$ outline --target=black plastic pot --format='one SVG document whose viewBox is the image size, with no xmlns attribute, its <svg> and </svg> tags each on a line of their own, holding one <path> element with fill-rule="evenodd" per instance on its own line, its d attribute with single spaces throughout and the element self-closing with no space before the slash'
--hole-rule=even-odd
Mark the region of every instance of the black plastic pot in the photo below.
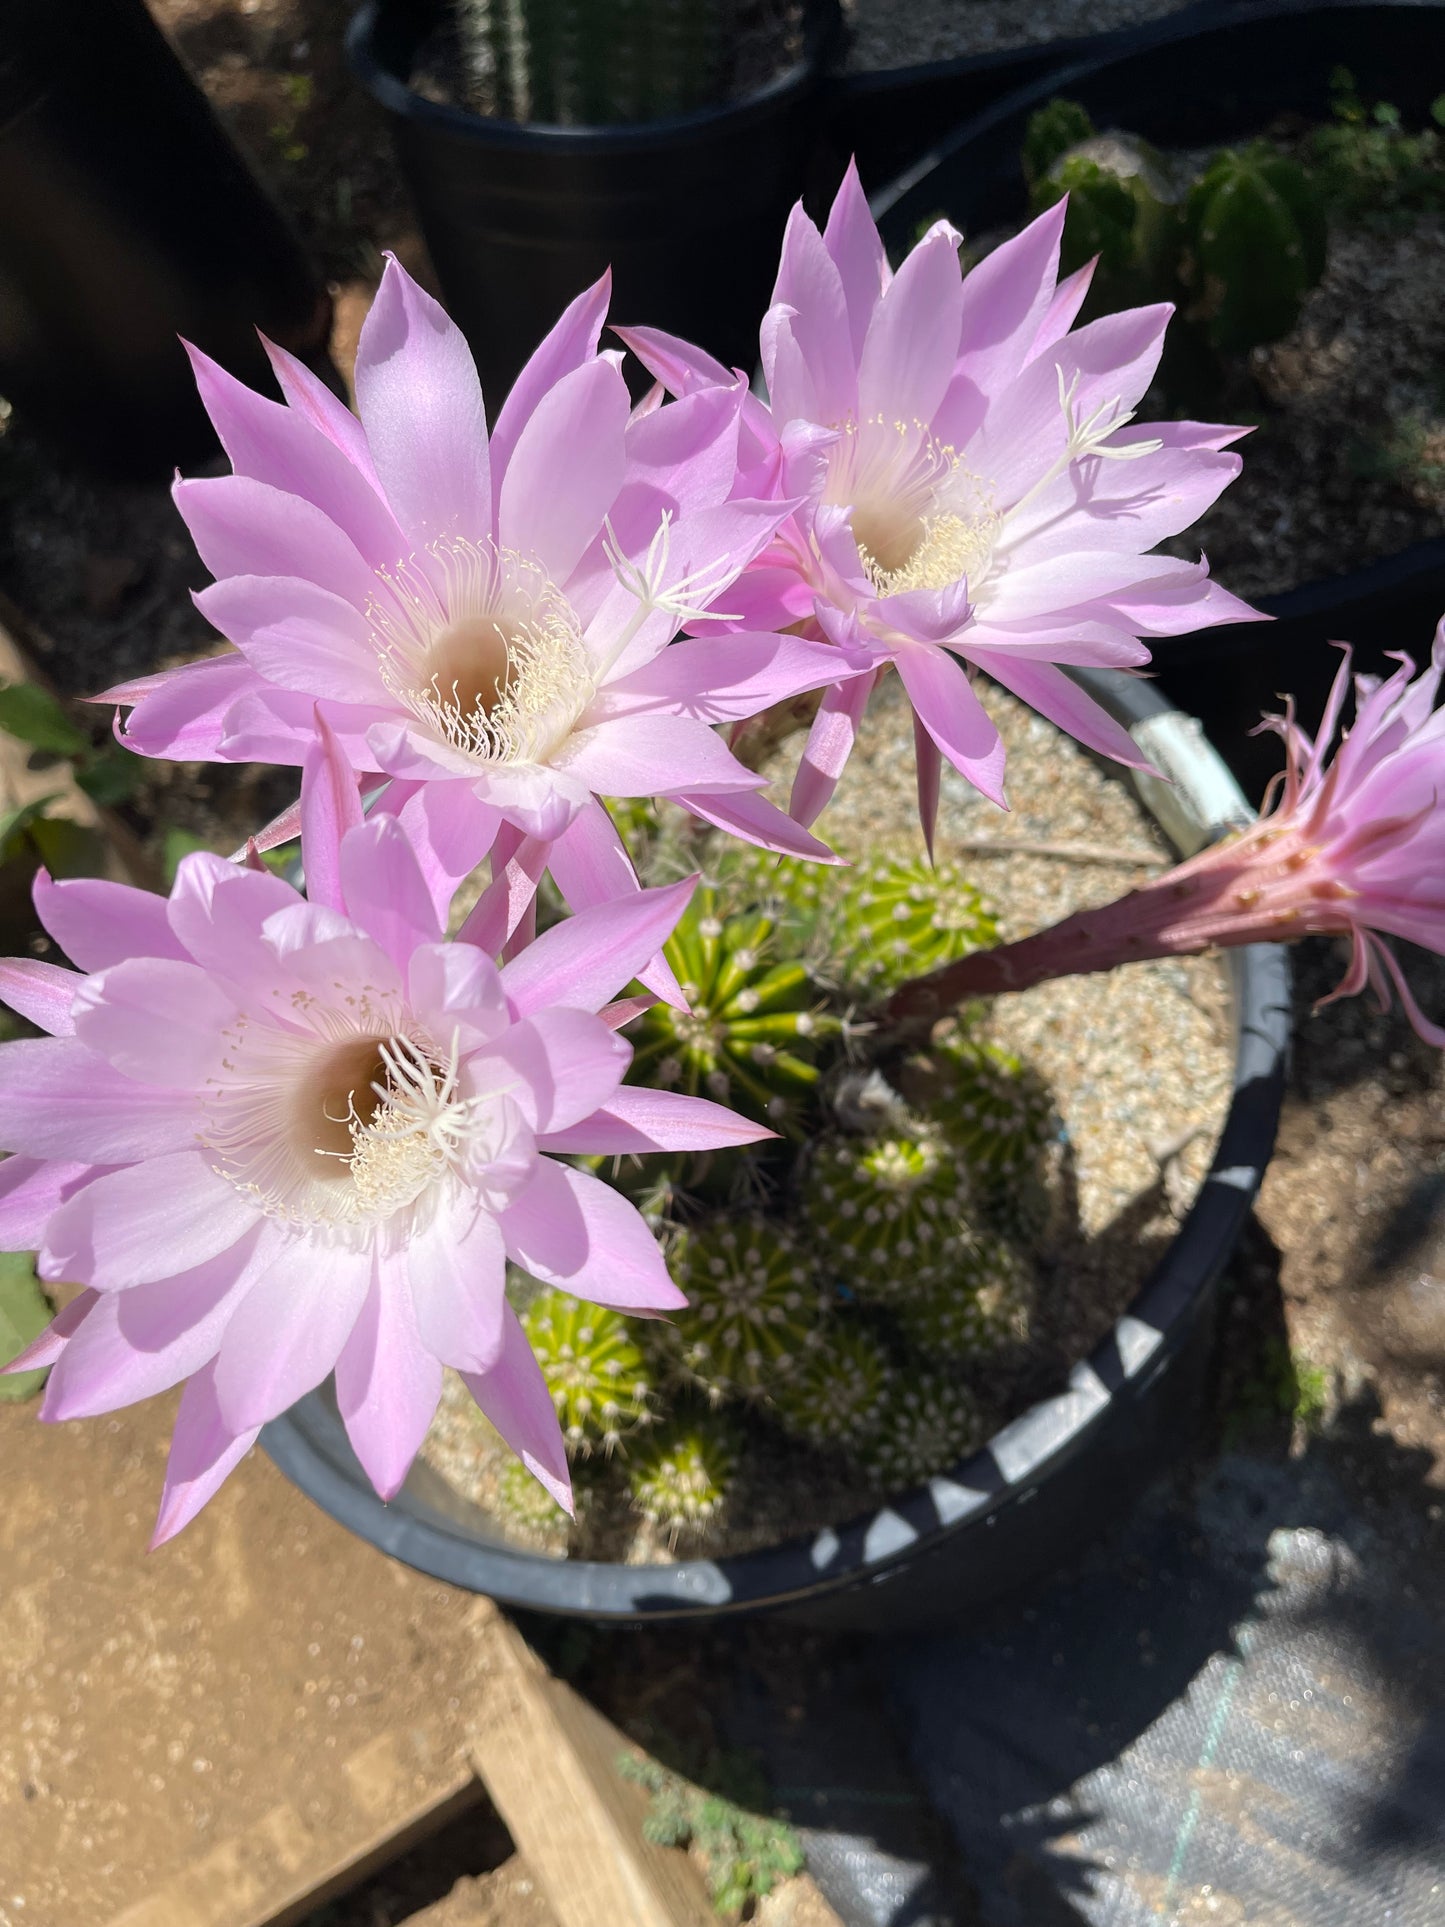
<svg viewBox="0 0 1445 1927">
<path fill-rule="evenodd" d="M 845 1525 L 751 1554 L 643 1567 L 544 1558 L 505 1545 L 495 1525 L 420 1463 L 391 1505 L 378 1500 L 352 1453 L 329 1391 L 314 1393 L 264 1430 L 261 1443 L 280 1468 L 340 1522 L 393 1556 L 431 1574 L 519 1607 L 619 1623 L 780 1610 L 813 1624 L 881 1628 L 922 1623 L 981 1605 L 1051 1568 L 1098 1531 L 1194 1437 L 1197 1392 L 1208 1359 L 1217 1278 L 1241 1230 L 1272 1149 L 1281 1097 L 1290 1012 L 1288 967 L 1282 949 L 1258 947 L 1233 952 L 1236 1046 L 1234 1094 L 1209 1177 L 1164 1259 L 1109 1336 L 1072 1374 L 1066 1389 L 1038 1403 L 962 1464 Z M 1090 690 L 1133 729 L 1174 785 L 1152 784 L 1145 800 L 1180 847 L 1197 847 L 1244 810 L 1238 791 L 1192 720 L 1172 710 L 1149 685 L 1108 672 L 1080 672 Z"/>
<path fill-rule="evenodd" d="M 270 389 L 269 368 L 254 336 L 258 327 L 335 381 L 325 354 L 331 313 L 327 289 L 291 231 L 139 0 L 8 0 L 0 14 L 0 388 L 23 420 L 96 467 L 130 475 L 163 474 L 216 452 L 178 337 L 184 335 L 250 384 Z"/>
<path fill-rule="evenodd" d="M 347 45 L 354 68 L 391 117 L 395 145 L 450 313 L 469 339 L 493 413 L 538 340 L 569 301 L 611 266 L 614 279 L 613 315 L 625 323 L 647 323 L 698 341 L 727 365 L 753 366 L 788 209 L 803 191 L 817 131 L 823 64 L 837 11 L 830 0 L 812 6 L 804 59 L 766 88 L 735 103 L 663 121 L 592 129 L 519 124 L 491 119 L 423 97 L 410 85 L 419 53 L 443 14 L 442 0 L 368 0 L 353 20 Z"/>
<path fill-rule="evenodd" d="M 1445 76 L 1445 8 L 1435 4 L 1308 4 L 1306 0 L 1253 0 L 1221 11 L 1203 25 L 1194 13 L 1162 22 L 1146 43 L 1104 61 L 1091 60 L 1053 73 L 962 126 L 920 163 L 872 198 L 889 249 L 906 251 L 920 224 L 944 212 L 974 232 L 1021 218 L 1027 202 L 1018 153 L 1028 118 L 1040 106 L 1060 93 L 1083 104 L 1100 127 L 1123 126 L 1162 147 L 1197 147 L 1249 137 L 1283 111 L 1327 119 L 1330 76 L 1339 65 L 1350 69 L 1363 96 L 1389 100 L 1408 118 L 1423 122 Z M 1283 690 L 1293 692 L 1307 721 L 1317 714 L 1340 661 L 1329 640 L 1354 642 L 1361 668 L 1384 668 L 1382 650 L 1403 648 L 1422 656 L 1445 605 L 1445 542 L 1431 541 L 1354 571 L 1259 600 L 1274 622 L 1221 627 L 1159 643 L 1152 669 L 1166 695 L 1203 721 L 1248 794 L 1257 800 L 1278 764 L 1277 746 L 1247 733 Z"/>
</svg>

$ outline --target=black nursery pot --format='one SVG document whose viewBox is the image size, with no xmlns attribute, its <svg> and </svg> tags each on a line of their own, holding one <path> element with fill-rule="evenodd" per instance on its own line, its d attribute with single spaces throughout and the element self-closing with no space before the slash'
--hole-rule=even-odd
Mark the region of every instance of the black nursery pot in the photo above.
<svg viewBox="0 0 1445 1927">
<path fill-rule="evenodd" d="M 527 357 L 565 306 L 610 266 L 613 271 L 612 313 L 621 323 L 653 325 L 696 341 L 729 367 L 756 361 L 758 324 L 768 302 L 788 209 L 802 194 L 815 141 L 822 74 L 836 11 L 832 0 L 810 5 L 804 57 L 768 87 L 737 102 L 663 121 L 589 129 L 499 121 L 425 98 L 410 85 L 418 56 L 443 15 L 442 0 L 368 0 L 352 21 L 347 47 L 355 70 L 390 116 L 396 149 L 448 307 L 477 359 L 490 412 L 494 413 Z"/>
<path fill-rule="evenodd" d="M 0 9 L 0 387 L 20 418 L 94 468 L 129 476 L 160 475 L 218 452 L 178 337 L 189 339 L 253 386 L 271 390 L 270 370 L 255 336 L 257 327 L 340 386 L 325 353 L 332 309 L 326 286 L 140 0 L 5 0 Z"/>
<path fill-rule="evenodd" d="M 843 1525 L 753 1553 L 648 1566 L 551 1559 L 508 1546 L 495 1524 L 420 1461 L 390 1505 L 378 1499 L 352 1453 L 329 1389 L 313 1393 L 263 1430 L 261 1443 L 278 1466 L 320 1506 L 357 1534 L 409 1565 L 512 1606 L 617 1624 L 778 1612 L 814 1625 L 886 1630 L 959 1616 L 1049 1571 L 1100 1530 L 1194 1438 L 1213 1328 L 1216 1282 L 1246 1219 L 1275 1140 L 1290 1017 L 1289 972 L 1282 949 L 1262 946 L 1232 952 L 1235 1041 L 1234 1093 L 1208 1178 L 1164 1258 L 1108 1337 L 1073 1371 L 1065 1389 L 1037 1403 L 961 1464 Z M 1245 813 L 1240 793 L 1192 720 L 1173 710 L 1149 685 L 1106 671 L 1076 672 L 1110 712 L 1132 729 L 1171 785 L 1153 784 L 1146 800 L 1182 850 L 1197 847 Z"/>
<path fill-rule="evenodd" d="M 1429 108 L 1445 81 L 1445 7 L 1429 4 L 1306 4 L 1304 0 L 1248 0 L 1248 4 L 1173 17 L 1128 51 L 1055 71 L 968 122 L 871 201 L 894 258 L 911 245 L 919 227 L 943 212 L 974 233 L 1021 219 L 1027 208 L 1019 153 L 1029 117 L 1059 94 L 1083 104 L 1099 127 L 1121 126 L 1161 147 L 1203 147 L 1249 138 L 1285 111 L 1324 121 L 1330 114 L 1330 76 L 1343 65 L 1364 96 L 1388 100 L 1416 124 L 1428 124 Z M 1307 725 L 1318 715 L 1340 660 L 1330 640 L 1353 642 L 1359 667 L 1382 671 L 1384 650 L 1405 649 L 1420 656 L 1445 606 L 1445 542 L 1432 540 L 1347 573 L 1258 599 L 1273 621 L 1217 627 L 1155 644 L 1151 672 L 1170 699 L 1203 720 L 1247 794 L 1257 802 L 1278 765 L 1278 746 L 1248 733 L 1284 690 L 1294 694 Z"/>
</svg>

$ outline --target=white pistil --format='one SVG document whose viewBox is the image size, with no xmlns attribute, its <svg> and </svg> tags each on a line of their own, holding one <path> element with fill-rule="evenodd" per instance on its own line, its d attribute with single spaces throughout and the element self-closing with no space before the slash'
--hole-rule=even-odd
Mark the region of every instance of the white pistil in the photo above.
<svg viewBox="0 0 1445 1927">
<path fill-rule="evenodd" d="M 671 543 L 671 511 L 664 510 L 643 564 L 636 564 L 625 554 L 609 518 L 604 521 L 603 551 L 620 585 L 635 598 L 636 606 L 624 627 L 610 645 L 597 674 L 600 681 L 616 665 L 647 619 L 655 612 L 666 612 L 677 628 L 690 621 L 737 621 L 739 617 L 701 606 L 722 590 L 734 570 L 725 559 L 679 578 L 670 588 L 664 588 Z"/>
</svg>

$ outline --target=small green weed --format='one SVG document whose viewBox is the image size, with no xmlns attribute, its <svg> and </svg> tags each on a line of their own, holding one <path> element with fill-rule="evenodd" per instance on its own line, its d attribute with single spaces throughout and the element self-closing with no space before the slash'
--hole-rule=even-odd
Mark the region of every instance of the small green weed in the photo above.
<svg viewBox="0 0 1445 1927">
<path fill-rule="evenodd" d="M 1417 131 L 1406 129 L 1399 109 L 1388 102 L 1367 102 L 1358 91 L 1353 75 L 1341 66 L 1331 78 L 1331 122 L 1312 130 L 1304 144 L 1303 157 L 1316 173 L 1323 196 L 1335 211 L 1360 219 L 1376 220 L 1445 209 L 1445 93 L 1435 98 L 1430 109 L 1431 126 Z"/>
<path fill-rule="evenodd" d="M 766 1787 L 750 1755 L 714 1752 L 704 1770 L 713 1790 L 697 1786 L 654 1760 L 624 1752 L 616 1763 L 624 1776 L 646 1787 L 652 1798 L 643 1826 L 644 1836 L 660 1845 L 695 1849 L 705 1863 L 712 1902 L 717 1912 L 743 1917 L 782 1880 L 800 1871 L 805 1859 L 794 1829 L 772 1816 L 752 1809 L 766 1805 Z"/>
</svg>

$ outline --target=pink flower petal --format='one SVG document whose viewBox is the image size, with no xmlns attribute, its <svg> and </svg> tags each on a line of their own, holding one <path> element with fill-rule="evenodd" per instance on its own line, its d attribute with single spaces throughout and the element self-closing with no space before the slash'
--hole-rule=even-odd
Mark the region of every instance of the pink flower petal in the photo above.
<svg viewBox="0 0 1445 1927">
<path fill-rule="evenodd" d="M 462 1056 L 490 1042 L 512 1022 L 498 969 L 490 956 L 465 942 L 455 942 L 421 945 L 410 959 L 408 978 L 409 1001 L 415 1012 L 440 1041 L 447 1042 L 455 1032 Z"/>
<path fill-rule="evenodd" d="M 503 1316 L 506 1306 L 504 1244 L 496 1220 L 470 1200 L 470 1208 L 440 1215 L 424 1232 L 411 1238 L 407 1252 L 407 1269 L 419 1343 L 444 1363 L 462 1371 L 486 1373 L 498 1362 L 503 1343 Z"/>
<path fill-rule="evenodd" d="M 996 680 L 1086 746 L 1128 766 L 1146 769 L 1150 766 L 1125 729 L 1055 665 L 990 650 L 980 650 L 970 655 Z"/>
<path fill-rule="evenodd" d="M 695 876 L 674 884 L 582 910 L 542 934 L 502 970 L 503 985 L 517 1016 L 528 1016 L 548 1006 L 563 1006 L 597 1012 L 635 976 L 672 933 L 696 886 Z"/>
<path fill-rule="evenodd" d="M 856 740 L 857 731 L 876 680 L 876 671 L 855 676 L 827 691 L 815 716 L 792 788 L 788 813 L 805 828 L 816 820 L 832 796 Z"/>
<path fill-rule="evenodd" d="M 724 795 L 689 793 L 678 794 L 672 800 L 702 820 L 763 849 L 828 865 L 840 865 L 844 860 L 758 792 L 736 792 Z"/>
<path fill-rule="evenodd" d="M 491 853 L 491 880 L 457 932 L 458 941 L 478 947 L 490 957 L 500 956 L 528 916 L 554 845 L 549 839 L 529 836 L 505 822 L 496 838 Z"/>
<path fill-rule="evenodd" d="M 642 887 L 621 838 L 605 807 L 594 798 L 582 809 L 561 837 L 550 848 L 548 860 L 554 882 L 573 911 L 638 893 Z M 639 980 L 660 999 L 681 1010 L 688 1007 L 671 967 L 661 950 L 638 971 Z"/>
<path fill-rule="evenodd" d="M 835 644 L 788 635 L 730 633 L 677 641 L 644 666 L 608 686 L 589 711 L 589 715 L 619 716 L 655 707 L 712 724 L 749 718 L 775 703 L 804 692 L 833 684 L 850 666 Z"/>
<path fill-rule="evenodd" d="M 382 497 L 329 437 L 304 416 L 255 393 L 198 350 L 186 344 L 199 391 L 235 472 L 315 504 L 346 534 L 373 568 L 395 561 L 409 547 Z"/>
<path fill-rule="evenodd" d="M 544 1158 L 539 1161 L 533 1179 L 499 1217 L 509 1257 L 529 1274 L 593 1302 L 625 1310 L 673 1310 L 687 1302 L 670 1277 L 657 1242 L 636 1209 L 616 1190 L 595 1178 Z"/>
<path fill-rule="evenodd" d="M 236 1004 L 199 965 L 159 958 L 134 958 L 85 979 L 74 1001 L 76 1038 L 137 1085 L 194 1092 L 214 1077 L 229 1047 L 226 1034 L 240 1016 Z"/>
<path fill-rule="evenodd" d="M 963 288 L 961 324 L 962 371 L 981 388 L 991 392 L 1014 378 L 1034 349 L 1055 293 L 1059 249 L 1067 205 L 1062 201 L 1044 211 L 1022 231 L 993 250 L 968 273 Z"/>
<path fill-rule="evenodd" d="M 400 972 L 404 973 L 417 945 L 439 941 L 442 933 L 431 894 L 404 830 L 396 818 L 380 814 L 347 834 L 340 851 L 340 879 L 346 910 L 354 922 L 388 953 Z"/>
<path fill-rule="evenodd" d="M 667 795 L 684 790 L 726 791 L 760 789 L 763 780 L 737 760 L 710 728 L 687 717 L 653 712 L 593 723 L 585 719 L 556 757 L 558 768 L 594 792 L 625 797 Z"/>
<path fill-rule="evenodd" d="M 229 1318 L 252 1281 L 263 1227 L 257 1224 L 252 1232 L 220 1255 L 185 1274 L 127 1292 L 102 1295 L 65 1350 L 50 1379 L 40 1416 L 49 1422 L 97 1416 L 163 1392 L 208 1364 L 216 1354 Z"/>
<path fill-rule="evenodd" d="M 881 239 L 868 208 L 858 175 L 856 161 L 851 159 L 835 199 L 823 235 L 824 243 L 837 268 L 846 301 L 849 335 L 855 361 L 862 353 L 870 323 L 891 277 Z"/>
<path fill-rule="evenodd" d="M 486 422 L 480 385 L 465 340 L 440 307 L 389 257 L 378 292 L 360 334 L 355 374 L 358 407 L 376 470 L 410 549 L 452 533 L 477 541 L 491 533 L 492 499 Z"/>
<path fill-rule="evenodd" d="M 0 1162 L 0 1250 L 37 1250 L 43 1241 L 48 1220 L 70 1195 L 100 1172 L 95 1165 L 70 1161 L 11 1156 Z"/>
<path fill-rule="evenodd" d="M 76 993 L 84 980 L 79 973 L 32 958 L 0 959 L 0 1000 L 28 1021 L 52 1035 L 69 1036 L 75 1034 L 72 1007 Z"/>
<path fill-rule="evenodd" d="M 624 443 L 629 407 L 626 386 L 619 373 L 604 360 L 587 363 L 561 379 L 538 404 L 518 438 L 498 498 L 498 537 L 503 546 L 540 559 L 554 581 L 564 583 L 595 537 L 623 481 L 626 460 Z"/>
<path fill-rule="evenodd" d="M 114 1072 L 104 1060 L 72 1038 L 12 1041 L 0 1054 L 0 1146 L 27 1155 L 118 1165 L 175 1152 L 194 1143 L 200 1113 L 194 1094 L 141 1085 Z"/>
<path fill-rule="evenodd" d="M 154 1157 L 99 1177 L 61 1207 L 49 1223 L 37 1270 L 46 1281 L 79 1281 L 102 1291 L 122 1291 L 188 1272 L 225 1252 L 255 1229 L 258 1207 L 212 1170 L 207 1153 L 192 1149 Z"/>
<path fill-rule="evenodd" d="M 50 1368 L 62 1357 L 71 1339 L 94 1308 L 105 1301 L 93 1290 L 87 1289 L 82 1291 L 57 1313 L 46 1330 L 0 1369 L 0 1376 Z"/>
<path fill-rule="evenodd" d="M 551 1496 L 570 1514 L 573 1508 L 569 1473 L 562 1433 L 547 1385 L 516 1314 L 506 1305 L 503 1312 L 503 1344 L 497 1363 L 488 1373 L 462 1375 L 479 1408 Z"/>
<path fill-rule="evenodd" d="M 1007 808 L 1003 788 L 1005 753 L 997 732 L 958 662 L 941 648 L 915 644 L 899 651 L 895 662 L 915 711 L 940 750 L 971 783 L 1001 808 Z"/>
<path fill-rule="evenodd" d="M 228 713 L 219 755 L 226 761 L 260 761 L 301 766 L 314 740 L 315 699 L 309 695 L 274 688 L 256 679 L 252 692 L 240 699 Z M 327 700 L 324 705 L 327 719 L 355 769 L 364 773 L 380 767 L 370 747 L 370 737 L 377 728 L 393 721 L 395 712 L 372 706 L 338 704 Z"/>
<path fill-rule="evenodd" d="M 140 954 L 184 959 L 186 954 L 169 927 L 166 899 L 151 892 L 102 879 L 78 878 L 56 882 L 42 869 L 36 876 L 33 893 L 37 915 L 49 934 L 80 971 L 95 971 Z"/>
<path fill-rule="evenodd" d="M 556 1154 L 614 1155 L 727 1148 L 774 1137 L 775 1133 L 709 1100 L 643 1087 L 622 1086 L 589 1116 L 567 1128 L 538 1134 L 538 1150 Z"/>
<path fill-rule="evenodd" d="M 483 862 L 497 835 L 500 822 L 499 811 L 482 801 L 470 784 L 463 782 L 397 782 L 390 785 L 377 806 L 398 818 L 412 846 L 431 897 L 438 925 L 445 928 L 457 887 Z"/>
<path fill-rule="evenodd" d="M 485 1090 L 507 1087 L 533 1130 L 550 1132 L 567 1129 L 612 1099 L 631 1060 L 631 1047 L 592 1013 L 573 1008 L 540 1009 L 499 1035 L 466 1066 L 463 1088 Z"/>
<path fill-rule="evenodd" d="M 387 704 L 393 700 L 381 677 L 369 623 L 350 601 L 300 579 L 266 576 L 232 576 L 201 591 L 194 597 L 200 613 L 240 649 L 254 676 L 288 689 L 341 702 Z"/>
<path fill-rule="evenodd" d="M 442 1386 L 442 1362 L 420 1342 L 404 1258 L 378 1258 L 363 1307 L 336 1363 L 335 1376 L 337 1401 L 352 1447 L 378 1494 L 388 1502 L 401 1488 L 435 1414 Z"/>
<path fill-rule="evenodd" d="M 383 493 L 360 421 L 328 387 L 297 358 L 262 335 L 261 341 L 289 407 L 334 443 L 381 497 Z"/>
<path fill-rule="evenodd" d="M 214 1366 L 209 1366 L 188 1381 L 178 1409 L 156 1528 L 150 1543 L 154 1551 L 189 1524 L 255 1443 L 259 1426 L 236 1434 L 221 1416 L 214 1388 Z"/>
<path fill-rule="evenodd" d="M 263 995 L 276 981 L 276 954 L 262 934 L 267 918 L 300 902 L 296 891 L 279 877 L 232 863 L 209 852 L 192 852 L 181 861 L 168 908 L 170 927 L 188 955 L 207 971 L 239 987 L 257 986 Z"/>
<path fill-rule="evenodd" d="M 876 309 L 859 364 L 858 409 L 860 421 L 880 413 L 886 421 L 928 422 L 946 390 L 958 355 L 964 308 L 963 284 L 958 259 L 959 234 L 946 222 L 938 222 L 909 254 Z"/>
<path fill-rule="evenodd" d="M 571 303 L 523 367 L 498 414 L 491 439 L 491 464 L 494 489 L 499 493 L 519 437 L 544 397 L 565 377 L 595 356 L 611 293 L 610 269 Z"/>
<path fill-rule="evenodd" d="M 302 853 L 308 899 L 344 914 L 346 907 L 341 878 L 341 856 L 343 841 L 349 831 L 361 828 L 365 820 L 355 771 L 344 755 L 319 706 L 316 712 L 316 741 L 303 766 L 301 803 Z"/>
<path fill-rule="evenodd" d="M 329 1244 L 300 1232 L 284 1240 L 232 1316 L 223 1336 L 214 1369 L 216 1398 L 225 1424 L 235 1432 L 258 1426 L 275 1417 L 315 1387 L 333 1369 L 358 1319 L 370 1285 L 372 1251 Z"/>
<path fill-rule="evenodd" d="M 798 202 L 791 211 L 783 239 L 779 271 L 771 302 L 792 308 L 791 334 L 810 371 L 820 411 L 814 418 L 832 422 L 853 415 L 859 406 L 858 363 L 851 349 L 848 310 L 841 275 L 818 230 Z"/>
<path fill-rule="evenodd" d="M 96 699 L 134 704 L 120 734 L 121 743 L 141 755 L 174 760 L 215 760 L 224 734 L 225 719 L 236 702 L 257 684 L 257 672 L 234 650 L 120 687 Z"/>
<path fill-rule="evenodd" d="M 311 581 L 363 610 L 376 590 L 377 578 L 351 540 L 318 506 L 304 499 L 243 475 L 176 482 L 172 495 L 206 566 L 218 580 L 234 575 L 297 578 Z"/>
</svg>

